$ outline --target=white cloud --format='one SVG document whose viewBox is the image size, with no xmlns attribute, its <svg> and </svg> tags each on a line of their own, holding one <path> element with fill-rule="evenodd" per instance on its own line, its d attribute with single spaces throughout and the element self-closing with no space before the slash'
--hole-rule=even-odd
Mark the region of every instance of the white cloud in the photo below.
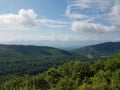
<svg viewBox="0 0 120 90">
<path fill-rule="evenodd" d="M 112 4 L 113 3 L 117 0 L 69 0 L 69 6 L 73 6 L 81 9 L 90 8 L 94 5 L 97 5 L 96 9 L 97 8 L 102 11 L 108 9 L 108 6 L 109 8 Z"/>
<path fill-rule="evenodd" d="M 32 29 L 41 25 L 44 25 L 50 28 L 61 28 L 66 27 L 66 23 L 67 24 L 65 21 L 59 20 L 55 20 L 44 18 L 37 18 L 37 13 L 34 13 L 36 12 L 32 9 L 24 10 L 26 9 L 23 9 L 19 10 L 20 11 L 16 14 L 10 13 L 12 14 L 1 14 L 0 17 L 0 30 L 27 30 Z"/>
<path fill-rule="evenodd" d="M 60 20 L 55 20 L 43 18 L 39 20 L 39 23 L 50 28 L 63 28 L 67 27 L 67 23 L 68 24 L 66 21 Z"/>
<path fill-rule="evenodd" d="M 0 15 L 0 29 L 25 29 L 33 27 L 37 25 L 37 18 L 36 20 L 37 15 L 32 9 L 26 10 L 22 9 L 17 13 L 19 14 L 8 14 Z"/>
<path fill-rule="evenodd" d="M 120 0 L 116 0 L 116 1 L 112 8 L 110 13 L 108 14 L 109 18 L 109 19 L 112 23 L 116 25 L 120 25 Z"/>
<path fill-rule="evenodd" d="M 97 0 L 98 2 L 98 6 L 101 11 L 108 10 L 110 9 L 113 4 L 116 0 Z"/>
<path fill-rule="evenodd" d="M 119 27 L 115 26 L 118 25 L 120 25 L 120 0 L 68 0 L 68 3 L 65 14 L 68 18 L 70 18 L 72 23 L 71 24 L 71 28 L 73 31 L 77 31 L 92 32 L 112 32 L 119 31 Z"/>
<path fill-rule="evenodd" d="M 71 11 L 72 7 L 71 6 L 67 6 L 66 13 L 65 13 L 67 17 L 69 17 L 71 19 L 77 19 L 90 18 L 86 15 L 77 13 L 71 13 L 72 9 Z"/>
<path fill-rule="evenodd" d="M 107 26 L 99 24 L 87 22 L 81 21 L 82 22 L 78 21 L 75 21 L 73 22 L 71 27 L 73 28 L 70 28 L 74 31 L 78 31 L 91 32 L 111 32 L 118 31 L 118 30 L 115 26 L 111 25 L 113 26 Z"/>
<path fill-rule="evenodd" d="M 70 6 L 74 6 L 84 9 L 85 8 L 89 8 L 89 4 L 95 1 L 96 0 L 69 0 L 69 2 L 68 2 Z"/>
<path fill-rule="evenodd" d="M 117 0 L 68 0 L 68 5 L 67 5 L 65 14 L 68 18 L 73 19 L 89 19 L 93 18 L 94 20 L 98 18 L 102 18 L 106 17 L 106 16 L 111 9 L 113 5 Z"/>
</svg>

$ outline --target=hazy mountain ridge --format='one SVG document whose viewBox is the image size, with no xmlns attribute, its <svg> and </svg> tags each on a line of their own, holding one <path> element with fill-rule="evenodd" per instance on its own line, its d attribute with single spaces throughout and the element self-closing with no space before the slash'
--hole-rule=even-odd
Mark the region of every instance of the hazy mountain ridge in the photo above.
<svg viewBox="0 0 120 90">
<path fill-rule="evenodd" d="M 65 55 L 71 55 L 71 53 L 66 51 L 51 47 L 45 46 L 40 46 L 26 45 L 0 45 L 0 51 L 2 51 L 6 53 L 10 51 L 12 51 L 11 54 L 14 52 L 21 54 L 27 55 L 28 54 L 34 54 L 45 55 L 48 56 L 46 55 L 51 56 L 57 53 Z M 54 52 L 52 52 L 53 49 Z"/>
<path fill-rule="evenodd" d="M 79 54 L 77 55 L 90 56 L 95 58 L 100 57 L 106 57 L 110 55 L 112 55 L 119 52 L 120 50 L 120 42 L 106 42 L 104 43 L 93 45 L 88 46 L 80 48 L 79 48 L 72 50 L 73 52 Z"/>
<path fill-rule="evenodd" d="M 71 50 L 77 48 L 79 48 L 85 46 L 92 45 L 100 43 L 103 43 L 100 41 L 69 41 L 55 40 L 30 40 L 26 41 L 22 40 L 18 41 L 17 40 L 15 41 L 7 42 L 3 42 L 4 44 L 8 44 L 23 45 L 29 45 L 44 46 L 55 47 L 61 49 L 67 50 Z"/>
</svg>

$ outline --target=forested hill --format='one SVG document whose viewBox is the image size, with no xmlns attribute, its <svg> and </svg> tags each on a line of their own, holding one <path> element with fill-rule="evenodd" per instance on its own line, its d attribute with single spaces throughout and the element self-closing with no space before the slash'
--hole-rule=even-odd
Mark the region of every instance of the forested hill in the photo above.
<svg viewBox="0 0 120 90">
<path fill-rule="evenodd" d="M 78 55 L 82 55 L 88 57 L 89 58 L 93 58 L 91 59 L 96 58 L 106 57 L 112 55 L 113 55 L 119 52 L 120 50 L 120 42 L 108 42 L 104 43 L 93 45 L 88 46 L 80 48 L 78 48 L 71 51 L 78 54 Z"/>
<path fill-rule="evenodd" d="M 55 67 L 59 65 L 64 63 L 65 62 L 69 62 L 67 61 L 74 60 L 75 58 L 75 57 L 72 53 L 62 50 L 51 47 L 41 46 L 32 46 L 16 45 L 0 45 L 0 82 L 5 81 L 7 79 L 9 79 L 15 76 L 21 76 L 27 74 L 31 75 L 35 75 L 46 70 L 51 67 Z"/>
<path fill-rule="evenodd" d="M 42 46 L 37 46 L 27 45 L 29 46 L 21 45 L 0 45 L 0 55 L 4 54 L 3 55 L 5 54 L 9 56 L 10 55 L 15 55 L 13 54 L 18 55 L 18 54 L 31 55 L 37 55 L 38 54 L 42 56 L 58 56 L 63 55 L 64 56 L 68 56 L 72 55 L 72 54 L 66 51 L 58 49 L 52 47 Z"/>
<path fill-rule="evenodd" d="M 98 60 L 94 58 L 108 57 L 106 56 L 114 54 L 118 52 L 119 52 L 120 48 L 120 43 L 118 42 L 107 42 L 109 43 L 104 43 L 96 45 L 89 46 L 81 48 L 79 48 L 69 52 L 70 51 L 66 51 L 51 47 L 43 46 L 35 46 L 13 45 L 0 45 L 0 81 L 1 83 L 5 82 L 5 81 L 17 76 L 23 76 L 26 74 L 30 75 L 35 75 L 37 74 L 45 71 L 49 69 L 47 68 L 53 67 L 57 67 L 62 64 L 70 61 L 79 60 L 84 61 L 89 60 L 89 62 L 93 62 L 96 60 Z M 103 58 L 102 60 L 104 60 Z M 90 59 L 87 59 L 88 58 Z"/>
<path fill-rule="evenodd" d="M 17 77 L 7 81 L 3 84 L 1 84 L 1 90 L 120 90 L 120 54 L 117 55 L 113 57 L 110 57 L 104 61 L 103 60 L 97 61 L 98 62 L 92 64 L 87 62 L 73 61 L 72 61 L 68 63 L 62 64 L 64 65 L 57 67 L 59 68 L 51 68 L 47 71 L 43 73 L 39 74 L 35 76 L 29 76 L 27 75 L 23 77 Z"/>
</svg>

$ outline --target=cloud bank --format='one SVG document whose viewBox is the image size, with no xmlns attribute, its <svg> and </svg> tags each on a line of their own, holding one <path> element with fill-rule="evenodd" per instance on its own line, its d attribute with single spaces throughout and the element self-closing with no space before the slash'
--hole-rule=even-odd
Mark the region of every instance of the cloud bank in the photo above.
<svg viewBox="0 0 120 90">
<path fill-rule="evenodd" d="M 119 31 L 120 21 L 120 0 L 68 0 L 68 3 L 65 14 L 70 20 L 71 18 L 71 28 L 72 30 L 77 32 L 77 31 L 81 32 L 79 31 L 88 32 L 95 32 L 99 33 L 103 32 L 107 33 L 105 32 L 114 32 Z"/>
<path fill-rule="evenodd" d="M 39 23 L 50 28 L 63 28 L 67 27 L 67 23 L 68 24 L 66 21 L 60 20 L 55 20 L 43 18 L 39 20 Z"/>
<path fill-rule="evenodd" d="M 37 18 L 36 20 L 37 15 L 32 9 L 26 10 L 22 9 L 17 13 L 19 14 L 11 14 L 13 13 L 9 14 L 0 15 L 0 29 L 26 29 L 34 27 L 38 24 Z"/>
<path fill-rule="evenodd" d="M 19 10 L 20 11 L 16 14 L 10 13 L 12 14 L 1 14 L 0 17 L 0 30 L 6 29 L 9 30 L 27 30 L 32 29 L 39 26 L 46 26 L 50 28 L 61 28 L 66 27 L 66 23 L 67 24 L 65 21 L 59 20 L 55 20 L 44 18 L 37 18 L 38 14 L 37 16 L 37 12 L 36 14 L 35 11 L 32 9 L 24 10 L 26 9 L 23 9 Z"/>
<path fill-rule="evenodd" d="M 109 21 L 116 25 L 120 25 L 120 0 L 116 0 L 116 1 L 112 8 L 111 7 L 111 11 L 108 15 L 109 17 Z"/>
<path fill-rule="evenodd" d="M 73 31 L 78 31 L 91 32 L 98 32 L 102 33 L 106 32 L 110 32 L 119 31 L 117 30 L 119 29 L 114 26 L 107 26 L 100 24 L 93 23 L 85 22 L 74 21 L 72 24 L 72 26 L 71 26 Z"/>
</svg>

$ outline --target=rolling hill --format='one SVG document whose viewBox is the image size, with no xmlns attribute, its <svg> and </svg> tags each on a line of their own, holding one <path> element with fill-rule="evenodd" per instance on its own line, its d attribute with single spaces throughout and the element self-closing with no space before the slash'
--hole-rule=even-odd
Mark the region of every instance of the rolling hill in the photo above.
<svg viewBox="0 0 120 90">
<path fill-rule="evenodd" d="M 51 67 L 55 67 L 60 65 L 71 60 L 75 60 L 77 58 L 82 58 L 82 56 L 79 57 L 70 52 L 66 51 L 51 47 L 43 46 L 35 46 L 27 45 L 29 46 L 21 45 L 0 45 L 0 82 L 13 77 L 14 76 L 22 76 L 26 74 L 31 75 L 35 75 L 41 72 L 43 72 L 47 70 L 47 69 Z"/>
<path fill-rule="evenodd" d="M 98 58 L 102 58 L 118 53 L 120 50 L 120 42 L 108 42 L 104 43 L 93 45 L 88 46 L 80 48 L 78 48 L 71 51 L 75 53 L 76 53 L 76 54 L 85 56 L 89 58 L 89 59 Z"/>
<path fill-rule="evenodd" d="M 42 46 L 34 46 L 30 45 L 26 46 L 22 45 L 0 45 L 0 55 L 3 55 L 1 54 L 5 55 L 6 54 L 7 55 L 8 53 L 8 56 L 15 55 L 13 54 L 17 55 L 21 54 L 26 55 L 34 55 L 32 54 L 37 55 L 39 54 L 41 56 L 57 56 L 61 55 L 64 56 L 68 56 L 72 54 L 68 52 L 63 50 L 57 49 L 52 47 Z"/>
</svg>

